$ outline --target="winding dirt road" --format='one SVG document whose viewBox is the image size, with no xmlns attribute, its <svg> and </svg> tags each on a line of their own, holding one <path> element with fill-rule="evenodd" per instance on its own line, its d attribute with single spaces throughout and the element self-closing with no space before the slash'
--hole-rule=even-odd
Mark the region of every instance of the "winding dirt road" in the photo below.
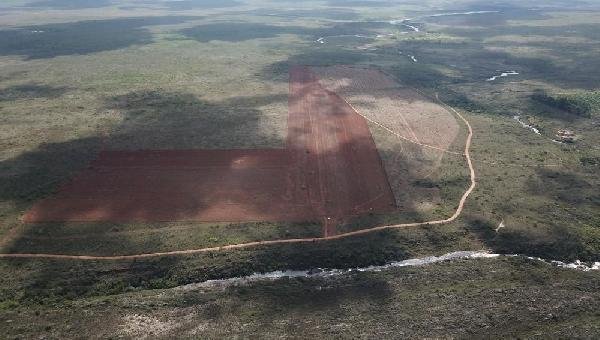
<svg viewBox="0 0 600 340">
<path fill-rule="evenodd" d="M 249 248 L 253 247 L 283 244 L 294 244 L 320 242 L 341 239 L 349 237 L 367 234 L 383 230 L 422 226 L 443 224 L 452 222 L 460 216 L 463 210 L 465 202 L 476 186 L 476 176 L 470 155 L 470 149 L 473 133 L 471 125 L 458 111 L 444 103 L 436 93 L 436 100 L 442 104 L 446 109 L 452 112 L 464 122 L 468 129 L 468 134 L 465 145 L 464 153 L 470 173 L 470 185 L 463 194 L 453 215 L 445 219 L 425 222 L 406 223 L 393 225 L 381 226 L 335 235 L 322 237 L 273 240 L 259 241 L 205 248 L 139 254 L 107 256 L 71 255 L 57 254 L 35 254 L 19 253 L 0 254 L 0 258 L 60 259 L 79 260 L 130 260 L 170 256 L 188 255 L 202 253 Z"/>
</svg>

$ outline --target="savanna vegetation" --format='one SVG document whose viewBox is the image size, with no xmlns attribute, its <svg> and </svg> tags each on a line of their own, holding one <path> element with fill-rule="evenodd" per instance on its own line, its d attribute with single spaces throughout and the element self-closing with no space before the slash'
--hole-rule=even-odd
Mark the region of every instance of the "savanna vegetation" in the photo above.
<svg viewBox="0 0 600 340">
<path fill-rule="evenodd" d="M 541 91 L 532 95 L 532 99 L 575 115 L 579 115 L 588 118 L 598 115 L 600 112 L 600 91 L 579 92 L 571 93 L 549 94 Z"/>
<path fill-rule="evenodd" d="M 460 110 L 475 129 L 471 153 L 479 180 L 458 221 L 443 225 L 387 231 L 335 241 L 129 261 L 0 259 L 0 334 L 7 338 L 143 337 L 304 336 L 325 337 L 597 337 L 599 272 L 577 272 L 519 258 L 463 261 L 328 278 L 286 279 L 225 288 L 209 286 L 181 290 L 176 286 L 273 270 L 358 267 L 461 250 L 485 250 L 565 261 L 600 261 L 600 116 L 598 110 L 600 67 L 600 4 L 596 1 L 441 1 L 269 1 L 10 0 L 0 3 L 0 252 L 99 255 L 130 254 L 209 247 L 256 240 L 317 236 L 322 227 L 314 223 L 65 223 L 23 224 L 20 217 L 38 200 L 47 197 L 89 164 L 101 149 L 196 148 L 269 148 L 285 146 L 289 65 L 358 65 L 380 69 L 404 86 L 411 86 Z M 439 170 L 412 185 L 439 191 L 441 203 L 426 212 L 410 206 L 395 214 L 362 216 L 339 227 L 344 231 L 403 222 L 424 221 L 451 215 L 469 180 L 463 156 L 446 155 Z M 373 124 L 371 128 L 383 156 L 401 158 L 402 154 L 389 154 L 406 146 Z M 552 142 L 558 129 L 571 129 L 579 137 L 574 144 Z M 539 135 L 517 122 L 515 116 L 539 128 Z M 452 149 L 462 149 L 465 129 L 463 133 Z"/>
</svg>

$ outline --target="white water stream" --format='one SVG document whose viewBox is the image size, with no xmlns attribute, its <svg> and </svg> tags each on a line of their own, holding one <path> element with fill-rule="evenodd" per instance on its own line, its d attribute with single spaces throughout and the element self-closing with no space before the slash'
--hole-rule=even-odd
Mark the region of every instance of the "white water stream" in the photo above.
<svg viewBox="0 0 600 340">
<path fill-rule="evenodd" d="M 458 12 L 442 13 L 424 16 L 424 18 L 431 17 L 435 17 L 454 16 L 465 15 L 484 14 L 499 13 L 499 11 L 470 11 L 466 12 Z"/>
<path fill-rule="evenodd" d="M 486 79 L 486 81 L 493 81 L 499 78 L 500 78 L 517 75 L 520 73 L 516 71 L 507 71 L 499 74 Z"/>
<path fill-rule="evenodd" d="M 438 17 L 452 16 L 467 15 L 486 14 L 497 13 L 501 13 L 498 11 L 470 11 L 466 12 L 455 12 L 441 13 L 429 15 L 422 16 L 415 19 L 433 18 Z M 409 28 L 415 32 L 420 32 L 419 27 L 410 24 L 411 21 L 416 20 L 413 18 L 408 18 L 404 19 L 389 20 L 389 24 L 394 25 L 402 25 Z"/>
<path fill-rule="evenodd" d="M 345 34 L 343 35 L 332 35 L 328 36 L 320 37 L 314 42 L 318 43 L 323 44 L 326 42 L 325 39 L 332 38 L 348 37 L 365 38 L 373 38 L 370 36 L 358 34 Z M 379 35 L 375 37 L 377 38 Z"/>
<path fill-rule="evenodd" d="M 430 264 L 455 260 L 506 257 L 519 257 L 535 261 L 540 261 L 561 268 L 585 271 L 600 270 L 600 262 L 595 262 L 589 265 L 578 261 L 571 263 L 566 263 L 559 261 L 550 261 L 539 258 L 519 255 L 509 255 L 495 254 L 482 251 L 458 251 L 438 256 L 431 256 L 420 258 L 397 261 L 385 265 L 362 267 L 364 268 L 338 269 L 328 269 L 294 270 L 276 271 L 265 273 L 255 273 L 248 276 L 214 280 L 210 280 L 203 282 L 190 284 L 178 287 L 176 289 L 189 290 L 206 287 L 224 287 L 243 284 L 260 281 L 271 281 L 283 278 L 319 278 L 339 276 L 357 272 L 378 272 L 392 268 L 421 266 Z"/>
<path fill-rule="evenodd" d="M 402 25 L 411 29 L 415 32 L 420 32 L 420 29 L 418 27 L 405 23 Z"/>
<path fill-rule="evenodd" d="M 541 135 L 540 131 L 535 127 L 524 122 L 520 120 L 520 116 L 519 115 L 515 115 L 514 117 L 513 115 L 513 119 L 520 123 L 522 127 L 532 130 L 535 134 Z"/>
<path fill-rule="evenodd" d="M 493 81 L 499 78 L 503 77 L 507 77 L 511 75 L 519 75 L 519 73 L 515 71 L 507 71 L 502 73 L 498 75 L 495 75 L 487 79 L 486 81 Z"/>
</svg>

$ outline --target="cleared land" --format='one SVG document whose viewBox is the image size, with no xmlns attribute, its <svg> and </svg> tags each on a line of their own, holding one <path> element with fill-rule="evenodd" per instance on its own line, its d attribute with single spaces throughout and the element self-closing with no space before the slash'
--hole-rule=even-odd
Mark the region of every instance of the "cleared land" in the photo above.
<svg viewBox="0 0 600 340">
<path fill-rule="evenodd" d="M 362 115 L 372 123 L 374 129 L 384 129 L 381 133 L 375 134 L 375 139 L 380 150 L 388 177 L 396 200 L 402 211 L 417 209 L 442 203 L 438 187 L 427 184 L 433 181 L 443 163 L 444 157 L 455 157 L 463 154 L 463 145 L 459 125 L 454 117 L 446 108 L 409 87 L 400 85 L 393 79 L 379 70 L 370 68 L 339 65 L 327 67 L 315 67 L 311 68 L 319 77 L 322 84 L 329 90 L 338 93 Z"/>
<path fill-rule="evenodd" d="M 311 203 L 317 207 L 318 215 L 331 219 L 326 221 L 326 225 L 332 225 L 349 216 L 367 212 L 379 213 L 394 210 L 395 202 L 387 178 L 366 121 L 335 93 L 323 89 L 315 75 L 307 67 L 295 67 L 290 70 L 291 82 L 290 116 L 288 123 L 288 145 L 300 167 L 307 170 L 307 181 Z M 332 234 L 326 230 L 326 236 Z"/>
<path fill-rule="evenodd" d="M 260 246 L 225 251 L 107 261 L 63 259 L 0 258 L 0 333 L 9 338 L 143 337 L 154 331 L 154 337 L 278 337 L 297 334 L 339 338 L 445 337 L 598 338 L 598 273 L 564 270 L 517 258 L 448 263 L 323 280 L 284 280 L 223 290 L 175 293 L 158 289 L 273 270 L 360 267 L 460 250 L 486 250 L 569 261 L 600 261 L 599 118 L 579 116 L 531 99 L 539 89 L 551 94 L 597 91 L 600 77 L 600 9 L 597 4 L 560 0 L 552 2 L 505 0 L 495 5 L 482 0 L 453 2 L 433 0 L 415 2 L 363 1 L 296 2 L 292 11 L 284 1 L 243 0 L 238 6 L 207 8 L 180 11 L 162 0 L 155 4 L 133 0 L 94 1 L 89 8 L 67 9 L 58 4 L 80 0 L 50 0 L 41 7 L 28 4 L 35 0 L 13 0 L 0 4 L 0 252 L 108 256 L 207 248 L 267 240 L 322 238 L 322 226 L 312 222 L 151 222 L 127 223 L 93 222 L 22 223 L 21 218 L 36 202 L 55 193 L 61 184 L 82 171 L 99 153 L 104 135 L 110 136 L 105 150 L 283 149 L 286 145 L 289 65 L 338 66 L 378 69 L 396 81 L 456 107 L 475 130 L 471 152 L 478 181 L 459 218 L 451 223 L 392 229 L 328 241 Z M 337 228 L 337 235 L 376 226 L 428 221 L 450 217 L 469 182 L 462 154 L 466 132 L 461 121 L 459 135 L 445 153 L 415 144 L 404 124 L 395 129 L 405 140 L 370 122 L 369 126 L 398 202 L 398 209 L 386 214 L 363 215 Z M 571 129 L 580 137 L 575 144 L 552 143 L 557 129 Z M 338 91 L 361 114 L 372 119 L 367 106 Z M 515 122 L 514 115 L 539 129 L 539 135 Z M 511 70 L 520 74 L 485 81 L 491 77 Z M 427 172 L 440 154 L 443 160 L 434 172 Z M 410 17 L 416 32 L 398 21 Z M 484 10 L 489 13 L 453 15 Z M 314 70 L 323 85 L 328 81 Z"/>
<path fill-rule="evenodd" d="M 291 178 L 289 155 L 285 150 L 160 150 L 138 151 L 103 151 L 91 166 L 61 188 L 58 194 L 35 205 L 24 217 L 25 222 L 88 221 L 130 222 L 137 221 L 157 222 L 162 221 L 292 221 L 301 222 L 315 219 L 309 206 L 305 192 Z"/>
<path fill-rule="evenodd" d="M 74 255 L 39 253 L 26 253 L 0 254 L 0 257 L 11 258 L 35 258 L 58 259 L 101 260 L 120 260 L 150 258 L 167 256 L 188 255 L 218 251 L 234 250 L 260 246 L 292 244 L 311 243 L 317 241 L 341 239 L 353 236 L 369 234 L 378 231 L 410 227 L 439 225 L 453 222 L 461 216 L 467 199 L 476 187 L 476 175 L 470 155 L 470 150 L 473 134 L 473 130 L 469 122 L 454 108 L 449 108 L 467 125 L 468 133 L 464 149 L 464 153 L 470 174 L 470 185 L 462 195 L 454 212 L 450 217 L 435 220 L 379 226 L 350 232 L 341 233 L 336 235 L 335 224 L 340 219 L 349 217 L 349 215 L 339 217 L 334 215 L 332 217 L 324 216 L 324 222 L 323 237 L 290 238 L 275 240 L 261 240 L 253 242 L 229 244 L 223 246 L 149 253 L 128 255 L 101 256 L 85 255 Z M 322 182 L 322 174 L 317 172 L 316 180 L 321 199 L 329 193 Z M 296 148 L 292 147 L 293 153 L 306 160 L 310 158 L 310 148 Z M 358 211 L 365 206 L 371 206 L 381 198 L 381 193 L 373 199 L 352 208 L 352 211 Z M 306 72 L 300 72 L 301 79 L 309 79 L 307 83 L 311 85 L 316 84 L 311 74 Z M 308 165 L 316 165 L 318 170 L 319 162 L 309 162 Z M 315 126 L 309 126 L 311 132 Z M 436 93 L 436 99 L 441 102 Z M 368 211 L 375 211 L 372 207 Z M 309 175 L 314 172 L 309 170 Z M 315 145 L 319 145 L 318 141 Z"/>
<path fill-rule="evenodd" d="M 307 67 L 293 67 L 290 72 L 290 89 L 287 149 L 241 150 L 171 150 L 103 151 L 89 167 L 60 189 L 57 194 L 36 204 L 23 218 L 27 222 L 88 221 L 132 222 L 183 221 L 323 221 L 325 236 L 335 234 L 335 225 L 347 217 L 369 212 L 378 213 L 394 210 L 395 203 L 378 153 L 365 120 L 333 92 L 324 90 Z"/>
<path fill-rule="evenodd" d="M 399 84 L 385 74 L 376 69 L 345 66 L 333 66 L 331 67 L 313 67 L 314 72 L 318 74 L 326 88 L 339 94 L 345 98 L 365 116 L 387 127 L 402 138 L 417 145 L 439 151 L 446 151 L 452 148 L 453 144 L 459 133 L 459 126 L 454 117 L 442 106 L 425 97 L 413 89 Z M 459 146 L 453 151 L 461 151 Z"/>
</svg>

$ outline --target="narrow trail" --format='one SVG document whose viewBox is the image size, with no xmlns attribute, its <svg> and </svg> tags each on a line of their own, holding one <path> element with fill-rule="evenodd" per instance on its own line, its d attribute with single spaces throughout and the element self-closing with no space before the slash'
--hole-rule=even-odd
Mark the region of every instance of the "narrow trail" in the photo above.
<svg viewBox="0 0 600 340">
<path fill-rule="evenodd" d="M 221 251 L 242 249 L 260 246 L 291 244 L 310 243 L 341 239 L 356 236 L 368 234 L 383 230 L 422 226 L 446 224 L 455 221 L 461 214 L 463 210 L 465 202 L 476 186 L 476 175 L 470 155 L 470 148 L 473 135 L 473 131 L 469 122 L 456 110 L 443 102 L 436 93 L 436 100 L 440 103 L 448 110 L 452 112 L 464 122 L 468 129 L 468 134 L 465 145 L 464 153 L 470 173 L 470 185 L 463 194 L 453 215 L 446 219 L 423 222 L 406 223 L 393 225 L 381 226 L 323 237 L 273 240 L 259 241 L 228 245 L 195 249 L 160 252 L 139 254 L 106 256 L 80 255 L 20 253 L 6 253 L 0 254 L 0 258 L 54 259 L 79 260 L 131 260 L 171 256 L 188 255 Z M 421 145 L 425 147 L 432 147 L 425 145 Z"/>
<path fill-rule="evenodd" d="M 462 156 L 465 154 L 463 153 L 448 150 L 443 148 L 427 144 L 422 143 L 418 141 L 410 139 L 396 132 L 390 128 L 385 125 L 366 116 L 360 113 L 348 102 L 344 99 L 345 102 L 359 115 L 369 122 L 383 129 L 396 137 L 408 142 L 422 147 L 431 149 L 445 153 Z"/>
</svg>

